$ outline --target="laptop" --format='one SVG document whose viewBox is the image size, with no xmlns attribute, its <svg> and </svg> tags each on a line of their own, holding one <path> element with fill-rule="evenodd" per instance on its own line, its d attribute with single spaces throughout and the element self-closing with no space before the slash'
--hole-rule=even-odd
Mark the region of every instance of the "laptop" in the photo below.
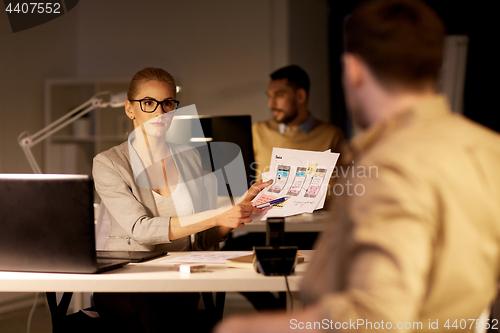
<svg viewBox="0 0 500 333">
<path fill-rule="evenodd" d="M 97 259 L 95 244 L 95 232 L 93 202 L 93 181 L 89 176 L 85 175 L 25 174 L 0 174 L 0 270 L 13 271 L 42 272 L 77 273 L 97 273 L 120 267 L 128 263 L 128 260 L 103 259 Z"/>
<path fill-rule="evenodd" d="M 168 252 L 164 251 L 117 251 L 97 250 L 97 259 L 118 259 L 129 260 L 130 262 L 137 263 L 144 262 L 155 259 L 159 258 L 168 254 Z"/>
</svg>

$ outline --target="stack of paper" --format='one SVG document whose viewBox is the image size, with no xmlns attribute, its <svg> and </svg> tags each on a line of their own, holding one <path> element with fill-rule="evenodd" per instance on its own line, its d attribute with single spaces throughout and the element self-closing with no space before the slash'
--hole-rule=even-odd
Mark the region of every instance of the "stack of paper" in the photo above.
<svg viewBox="0 0 500 333">
<path fill-rule="evenodd" d="M 254 217 L 254 220 L 263 219 L 270 217 L 283 217 L 305 213 L 311 213 L 315 210 L 323 208 L 327 192 L 330 179 L 340 154 L 328 151 L 320 152 L 279 148 L 273 148 L 270 171 L 262 174 L 263 182 L 273 178 L 273 184 L 265 189 L 252 202 L 253 206 L 283 197 L 288 197 L 288 199 L 280 204 L 274 205 Z"/>
</svg>

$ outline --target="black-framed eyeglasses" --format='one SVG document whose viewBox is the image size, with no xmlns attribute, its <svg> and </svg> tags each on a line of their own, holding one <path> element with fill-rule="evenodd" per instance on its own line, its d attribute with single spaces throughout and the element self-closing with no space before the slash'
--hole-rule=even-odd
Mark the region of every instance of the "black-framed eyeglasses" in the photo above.
<svg viewBox="0 0 500 333">
<path fill-rule="evenodd" d="M 176 111 L 180 103 L 179 101 L 171 99 L 166 100 L 162 101 L 161 102 L 154 99 L 148 98 L 144 98 L 146 99 L 134 100 L 128 100 L 131 102 L 139 102 L 142 111 L 147 113 L 151 113 L 155 112 L 159 104 L 161 104 L 162 108 L 163 111 L 167 113 L 171 113 Z"/>
</svg>

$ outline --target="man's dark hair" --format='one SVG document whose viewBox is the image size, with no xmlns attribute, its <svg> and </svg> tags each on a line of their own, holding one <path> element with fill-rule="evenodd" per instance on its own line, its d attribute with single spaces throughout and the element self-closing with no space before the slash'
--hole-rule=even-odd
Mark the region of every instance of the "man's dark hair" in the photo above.
<svg viewBox="0 0 500 333">
<path fill-rule="evenodd" d="M 361 57 L 367 64 L 379 81 L 387 86 L 402 85 L 411 89 L 422 89 L 430 83 L 436 83 L 442 61 L 443 53 L 445 30 L 443 22 L 433 10 L 420 0 L 376 0 L 364 3 L 355 9 L 353 13 L 345 19 L 344 28 L 344 34 L 345 52 L 355 54 Z"/>
<path fill-rule="evenodd" d="M 309 95 L 310 82 L 308 74 L 300 67 L 296 65 L 291 65 L 279 69 L 272 73 L 270 76 L 272 80 L 287 79 L 289 84 L 295 89 L 302 88 L 306 91 L 307 95 Z"/>
</svg>

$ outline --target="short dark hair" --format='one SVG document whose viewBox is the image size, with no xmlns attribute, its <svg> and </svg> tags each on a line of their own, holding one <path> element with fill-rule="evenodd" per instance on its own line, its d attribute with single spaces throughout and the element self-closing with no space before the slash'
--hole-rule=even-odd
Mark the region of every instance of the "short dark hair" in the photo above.
<svg viewBox="0 0 500 333">
<path fill-rule="evenodd" d="M 413 89 L 422 89 L 430 83 L 435 84 L 438 78 L 443 56 L 445 30 L 443 22 L 429 6 L 418 0 L 377 0 L 366 2 L 357 7 L 352 14 L 346 17 L 344 24 L 344 40 L 345 52 L 356 54 L 364 60 L 380 82 L 386 85 L 401 85 Z"/>
<path fill-rule="evenodd" d="M 270 76 L 272 80 L 287 79 L 289 84 L 295 89 L 302 88 L 306 91 L 307 95 L 309 95 L 310 82 L 308 74 L 300 67 L 296 65 L 291 65 L 279 69 L 272 73 Z"/>
</svg>

